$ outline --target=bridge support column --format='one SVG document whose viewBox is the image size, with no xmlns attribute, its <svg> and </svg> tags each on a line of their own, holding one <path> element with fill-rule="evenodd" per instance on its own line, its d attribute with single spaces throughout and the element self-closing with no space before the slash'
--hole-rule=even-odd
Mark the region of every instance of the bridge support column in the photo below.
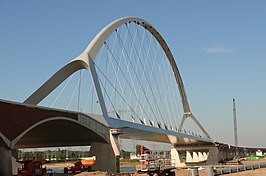
<svg viewBox="0 0 266 176">
<path fill-rule="evenodd" d="M 193 162 L 199 162 L 199 157 L 197 152 L 193 152 Z"/>
<path fill-rule="evenodd" d="M 203 153 L 202 152 L 198 152 L 198 154 L 199 162 L 203 162 L 204 160 Z"/>
<path fill-rule="evenodd" d="M 11 150 L 9 149 L 3 148 L 5 147 L 0 147 L 0 174 L 1 176 L 5 176 L 12 175 L 12 157 Z"/>
<path fill-rule="evenodd" d="M 181 167 L 185 166 L 185 163 L 182 163 L 181 160 L 178 150 L 173 146 L 172 145 L 171 152 L 171 159 L 173 164 L 174 162 L 174 166 L 177 167 Z"/>
<path fill-rule="evenodd" d="M 219 160 L 220 160 L 219 155 L 219 151 L 217 147 L 209 147 L 208 157 L 207 160 L 207 164 L 218 164 Z"/>
<path fill-rule="evenodd" d="M 119 133 L 118 131 L 110 130 L 110 143 L 107 144 L 103 143 L 93 143 L 91 144 L 91 148 L 89 154 L 91 156 L 96 156 L 96 164 L 91 168 L 94 170 L 98 170 L 105 171 L 113 173 L 119 173 L 120 171 L 120 149 L 118 141 L 118 137 Z"/>
<path fill-rule="evenodd" d="M 17 173 L 17 165 L 16 160 L 17 156 L 17 152 L 16 150 L 8 149 L 4 147 L 0 147 L 0 176 L 9 176 L 13 174 L 13 173 Z"/>
<path fill-rule="evenodd" d="M 206 160 L 207 160 L 208 156 L 209 155 L 205 152 L 203 152 L 203 159 Z"/>
<path fill-rule="evenodd" d="M 186 151 L 186 162 L 193 162 L 193 158 L 190 152 L 191 151 Z"/>
</svg>

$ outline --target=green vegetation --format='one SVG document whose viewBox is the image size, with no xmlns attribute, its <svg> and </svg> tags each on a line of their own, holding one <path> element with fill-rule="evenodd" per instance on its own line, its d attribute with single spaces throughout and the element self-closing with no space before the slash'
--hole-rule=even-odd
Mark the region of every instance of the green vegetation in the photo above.
<svg viewBox="0 0 266 176">
<path fill-rule="evenodd" d="M 32 158 L 39 159 L 45 159 L 49 162 L 56 161 L 73 161 L 83 157 L 88 157 L 89 155 L 89 151 L 77 151 L 67 150 L 65 149 L 63 150 L 59 148 L 58 149 L 58 150 L 37 151 L 24 151 L 18 150 L 18 158 L 19 160 L 34 159 Z"/>
<path fill-rule="evenodd" d="M 121 150 L 121 158 L 125 159 L 129 159 L 130 158 L 130 154 L 131 152 L 123 150 Z"/>
<path fill-rule="evenodd" d="M 257 160 L 262 158 L 264 157 L 256 156 L 252 156 L 250 157 L 245 158 L 248 160 Z"/>
<path fill-rule="evenodd" d="M 141 151 L 140 153 L 141 145 L 136 145 L 136 155 L 140 155 Z"/>
<path fill-rule="evenodd" d="M 124 165 L 128 164 L 132 165 L 130 164 L 134 165 L 138 164 L 141 162 L 137 159 L 132 159 L 134 160 L 126 159 L 121 159 L 120 161 L 120 165 Z"/>
</svg>

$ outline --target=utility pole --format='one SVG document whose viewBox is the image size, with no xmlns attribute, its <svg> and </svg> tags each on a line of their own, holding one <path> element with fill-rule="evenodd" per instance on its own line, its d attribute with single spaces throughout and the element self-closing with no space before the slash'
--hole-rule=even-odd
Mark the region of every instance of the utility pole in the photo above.
<svg viewBox="0 0 266 176">
<path fill-rule="evenodd" d="M 234 128 L 234 137 L 235 141 L 236 153 L 237 157 L 239 153 L 238 152 L 238 142 L 237 127 L 237 123 L 236 114 L 236 110 L 235 99 L 233 99 L 233 114 Z"/>
</svg>

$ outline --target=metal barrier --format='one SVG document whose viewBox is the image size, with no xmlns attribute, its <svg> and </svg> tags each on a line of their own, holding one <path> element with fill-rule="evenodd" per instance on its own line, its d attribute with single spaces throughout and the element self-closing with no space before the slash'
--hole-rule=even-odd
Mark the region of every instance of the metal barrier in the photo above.
<svg viewBox="0 0 266 176">
<path fill-rule="evenodd" d="M 249 170 L 253 170 L 262 168 L 266 168 L 266 163 L 262 162 L 264 163 L 257 163 L 245 165 L 235 166 L 231 167 L 233 166 L 223 166 L 225 165 L 221 166 L 213 166 L 214 170 L 213 168 L 213 175 L 220 175 L 234 173 L 241 172 Z M 205 175 L 208 176 L 212 176 L 210 175 Z M 212 173 L 207 173 L 210 174 Z"/>
</svg>

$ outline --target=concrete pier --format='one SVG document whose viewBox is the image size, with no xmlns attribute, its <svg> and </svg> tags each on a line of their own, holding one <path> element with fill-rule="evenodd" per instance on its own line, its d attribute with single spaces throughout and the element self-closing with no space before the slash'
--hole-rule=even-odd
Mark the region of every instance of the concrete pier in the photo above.
<svg viewBox="0 0 266 176">
<path fill-rule="evenodd" d="M 5 147 L 0 147 L 0 174 L 2 176 L 8 176 L 12 175 L 12 157 L 11 150 L 9 149 L 3 148 Z"/>
<path fill-rule="evenodd" d="M 96 165 L 91 168 L 94 170 L 98 170 L 105 171 L 113 173 L 119 173 L 120 171 L 120 149 L 119 144 L 118 137 L 121 133 L 122 132 L 118 129 L 111 129 L 109 132 L 109 139 L 110 139 L 109 143 L 97 143 L 95 142 L 91 144 L 90 155 L 91 156 L 96 156 Z"/>
<path fill-rule="evenodd" d="M 113 173 L 118 173 L 120 168 L 119 159 L 119 157 L 116 157 L 112 147 L 110 144 L 98 143 L 93 143 L 92 142 L 91 147 L 89 154 L 91 156 L 96 156 L 96 164 L 93 166 L 92 167 L 93 170 L 98 170 L 105 171 Z"/>
</svg>

